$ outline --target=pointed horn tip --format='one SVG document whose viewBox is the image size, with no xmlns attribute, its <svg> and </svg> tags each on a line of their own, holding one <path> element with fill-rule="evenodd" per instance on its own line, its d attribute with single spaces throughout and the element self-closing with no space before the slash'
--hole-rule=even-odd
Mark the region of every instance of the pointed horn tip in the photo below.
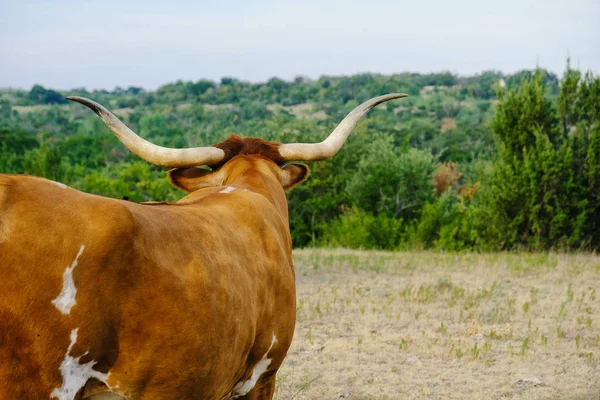
<svg viewBox="0 0 600 400">
<path fill-rule="evenodd" d="M 391 99 L 396 99 L 400 98 L 409 97 L 409 94 L 403 93 L 391 93 L 393 94 L 385 95 L 385 96 L 390 98 Z"/>
<path fill-rule="evenodd" d="M 389 93 L 391 94 L 387 94 L 372 98 L 373 99 L 367 100 L 363 105 L 370 104 L 373 106 L 379 105 L 380 104 L 391 100 L 398 99 L 406 97 L 409 97 L 409 95 L 405 93 Z"/>
<path fill-rule="evenodd" d="M 97 103 L 90 99 L 84 97 L 78 96 L 68 96 L 65 98 L 71 101 L 76 102 L 77 102 L 84 105 L 92 105 L 90 104 L 96 105 Z"/>
<path fill-rule="evenodd" d="M 84 97 L 76 96 L 67 96 L 66 98 L 71 101 L 73 101 L 81 104 L 89 108 L 96 113 L 99 114 L 102 112 L 106 113 L 108 111 L 104 109 L 101 105 L 90 99 Z"/>
<path fill-rule="evenodd" d="M 368 112 L 373 108 L 381 104 L 393 100 L 410 96 L 405 93 L 389 93 L 391 94 L 380 95 L 382 96 L 375 97 L 369 100 L 358 106 L 354 111 L 361 110 L 364 112 Z"/>
<path fill-rule="evenodd" d="M 86 105 L 89 107 L 90 102 L 93 103 L 93 101 L 89 99 L 83 97 L 77 96 L 67 96 L 66 99 L 70 101 L 76 102 L 81 104 Z"/>
<path fill-rule="evenodd" d="M 78 102 L 82 100 L 84 98 L 77 96 L 67 96 L 66 99 L 71 101 Z"/>
</svg>

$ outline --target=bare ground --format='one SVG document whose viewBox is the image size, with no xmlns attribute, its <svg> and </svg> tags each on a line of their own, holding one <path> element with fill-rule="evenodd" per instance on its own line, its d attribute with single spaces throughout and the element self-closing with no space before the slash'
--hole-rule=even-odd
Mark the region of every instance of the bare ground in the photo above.
<svg viewBox="0 0 600 400">
<path fill-rule="evenodd" d="M 366 252 L 345 250 L 299 250 L 294 253 L 298 289 L 296 334 L 287 359 L 279 373 L 276 399 L 526 399 L 600 399 L 600 257 L 588 254 L 568 255 L 548 254 L 447 254 L 421 252 L 405 253 Z"/>
</svg>

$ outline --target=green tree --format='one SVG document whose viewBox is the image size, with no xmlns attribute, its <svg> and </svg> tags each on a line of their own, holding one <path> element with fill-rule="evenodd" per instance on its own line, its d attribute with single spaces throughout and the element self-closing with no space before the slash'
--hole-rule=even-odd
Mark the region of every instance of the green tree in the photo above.
<svg viewBox="0 0 600 400">
<path fill-rule="evenodd" d="M 493 128 L 501 142 L 500 156 L 490 190 L 495 194 L 490 197 L 490 205 L 496 226 L 495 233 L 505 238 L 503 247 L 513 248 L 521 246 L 538 250 L 557 247 L 597 247 L 600 243 L 598 236 L 596 210 L 599 205 L 597 191 L 591 189 L 599 184 L 597 179 L 599 143 L 598 137 L 600 85 L 599 80 L 589 73 L 583 82 L 578 74 L 569 67 L 562 82 L 557 108 L 546 96 L 546 86 L 544 73 L 536 72 L 529 81 L 524 81 L 518 90 L 511 90 L 507 93 L 500 92 Z"/>
<path fill-rule="evenodd" d="M 347 189 L 351 197 L 360 208 L 378 214 L 382 213 L 390 217 L 402 219 L 408 223 L 419 217 L 422 207 L 434 199 L 433 185 L 431 176 L 434 171 L 438 160 L 429 152 L 424 150 L 410 149 L 402 153 L 394 146 L 393 138 L 388 135 L 378 135 L 364 151 L 356 169 L 356 173 L 348 183 Z"/>
</svg>

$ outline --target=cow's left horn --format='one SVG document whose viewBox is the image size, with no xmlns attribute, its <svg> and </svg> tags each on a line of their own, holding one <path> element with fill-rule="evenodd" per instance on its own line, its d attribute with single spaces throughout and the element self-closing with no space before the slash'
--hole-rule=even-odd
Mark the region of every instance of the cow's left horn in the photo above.
<svg viewBox="0 0 600 400">
<path fill-rule="evenodd" d="M 380 104 L 387 101 L 400 98 L 407 97 L 409 94 L 396 93 L 379 96 L 371 99 L 358 106 L 346 116 L 328 137 L 322 142 L 313 144 L 301 143 L 284 144 L 280 145 L 279 150 L 280 155 L 286 160 L 291 161 L 319 161 L 329 159 L 337 153 L 344 143 L 351 132 L 362 119 L 371 109 Z"/>
<path fill-rule="evenodd" d="M 108 127 L 126 147 L 141 158 L 153 164 L 167 167 L 178 168 L 216 164 L 224 159 L 225 155 L 223 150 L 213 147 L 201 147 L 180 149 L 168 148 L 162 147 L 151 143 L 140 137 L 103 106 L 87 98 L 76 96 L 66 97 L 72 101 L 78 102 L 86 106 L 98 114 Z"/>
</svg>

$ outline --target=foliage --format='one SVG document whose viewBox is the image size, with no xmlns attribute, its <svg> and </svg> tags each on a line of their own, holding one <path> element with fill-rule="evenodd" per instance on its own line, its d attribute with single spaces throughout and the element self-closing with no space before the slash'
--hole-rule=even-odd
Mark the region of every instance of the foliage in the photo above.
<svg viewBox="0 0 600 400">
<path fill-rule="evenodd" d="M 34 103 L 49 104 L 55 103 L 56 104 L 64 104 L 68 102 L 59 92 L 52 90 L 46 89 L 40 85 L 34 85 L 29 94 L 28 98 Z"/>
<path fill-rule="evenodd" d="M 401 219 L 391 218 L 384 214 L 380 214 L 376 216 L 357 208 L 354 208 L 341 215 L 330 224 L 325 227 L 322 239 L 322 243 L 327 246 L 354 248 L 375 249 L 396 249 L 402 243 L 403 235 L 403 225 Z"/>
<path fill-rule="evenodd" d="M 359 161 L 354 174 L 348 183 L 347 189 L 354 203 L 362 209 L 371 210 L 376 214 L 382 214 L 395 218 L 400 218 L 408 222 L 418 218 L 422 207 L 434 198 L 433 185 L 431 175 L 435 169 L 436 159 L 429 151 L 410 148 L 403 152 L 393 146 L 393 138 L 387 135 L 377 137 L 364 149 L 364 153 Z"/>
<path fill-rule="evenodd" d="M 158 145 L 173 147 L 203 146 L 224 140 L 231 132 L 281 142 L 320 142 L 351 109 L 368 98 L 391 92 L 407 92 L 411 97 L 386 103 L 370 112 L 365 122 L 357 127 L 337 156 L 325 162 L 311 163 L 311 179 L 289 193 L 290 225 L 296 247 L 320 245 L 386 249 L 409 248 L 435 248 L 449 251 L 515 249 L 597 249 L 600 245 L 600 212 L 600 80 L 591 73 L 582 74 L 568 66 L 562 79 L 544 70 L 523 70 L 509 76 L 491 70 L 467 78 L 447 72 L 428 74 L 403 73 L 391 75 L 363 74 L 345 77 L 323 76 L 315 81 L 300 76 L 289 82 L 275 77 L 263 83 L 250 83 L 226 76 L 219 81 L 171 82 L 152 92 L 136 87 L 89 91 L 81 88 L 60 92 L 36 85 L 30 90 L 0 90 L 0 171 L 7 173 L 28 173 L 60 181 L 87 192 L 135 201 L 174 201 L 183 196 L 168 184 L 164 170 L 136 158 L 110 133 L 101 120 L 80 105 L 66 104 L 65 95 L 87 96 L 109 107 L 135 131 Z"/>
<path fill-rule="evenodd" d="M 529 81 L 524 81 L 518 90 L 499 94 L 500 100 L 493 126 L 501 142 L 501 148 L 495 174 L 490 183 L 490 188 L 494 194 L 489 204 L 490 211 L 504 239 L 503 248 L 523 247 L 538 250 L 550 248 L 597 248 L 600 243 L 600 237 L 597 230 L 597 209 L 599 204 L 597 191 L 599 162 L 597 155 L 600 150 L 600 80 L 587 73 L 583 80 L 579 73 L 568 68 L 562 82 L 557 104 L 547 99 L 545 92 L 545 75 L 540 72 L 535 73 Z"/>
</svg>

